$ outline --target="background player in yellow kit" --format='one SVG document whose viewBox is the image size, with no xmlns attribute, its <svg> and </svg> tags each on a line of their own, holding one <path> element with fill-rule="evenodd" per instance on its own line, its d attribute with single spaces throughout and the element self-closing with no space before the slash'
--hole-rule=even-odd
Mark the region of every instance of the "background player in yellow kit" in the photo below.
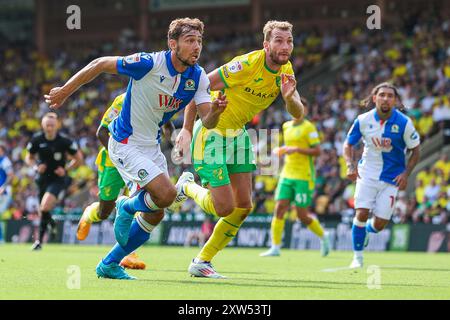
<svg viewBox="0 0 450 320">
<path fill-rule="evenodd" d="M 108 146 L 109 134 L 108 126 L 114 118 L 118 116 L 122 109 L 125 94 L 117 96 L 102 118 L 101 123 L 97 131 L 97 137 L 103 146 L 99 152 L 96 160 L 96 164 L 98 168 L 98 178 L 99 200 L 86 207 L 79 222 L 77 232 L 77 237 L 80 241 L 85 240 L 89 233 L 91 224 L 105 220 L 109 217 L 115 207 L 115 203 L 121 191 L 125 190 L 125 183 L 109 157 L 107 147 Z M 132 269 L 145 269 L 145 263 L 138 258 L 137 254 L 133 252 L 129 255 L 123 258 L 120 264 L 121 266 Z M 171 122 L 167 122 L 170 124 L 163 127 L 165 132 L 166 137 L 171 134 Z"/>
<path fill-rule="evenodd" d="M 280 156 L 284 155 L 285 161 L 275 193 L 276 206 L 271 226 L 272 247 L 267 251 L 259 255 L 262 256 L 279 256 L 281 247 L 282 236 L 285 223 L 284 216 L 286 212 L 290 209 L 292 203 L 294 203 L 297 215 L 301 222 L 321 239 L 321 253 L 323 257 L 329 254 L 329 240 L 318 220 L 310 214 L 308 208 L 311 204 L 314 192 L 315 176 L 314 157 L 320 156 L 320 141 L 318 132 L 314 124 L 305 118 L 301 119 L 295 118 L 293 120 L 285 122 L 282 126 L 283 130 L 284 146 L 273 151 Z M 305 115 L 307 111 L 307 101 L 302 97 L 302 102 L 305 108 Z"/>
<path fill-rule="evenodd" d="M 186 108 L 183 128 L 177 139 L 177 148 L 181 150 L 190 142 L 193 133 L 191 148 L 194 167 L 206 188 L 197 185 L 191 173 L 185 172 L 177 182 L 178 195 L 173 207 L 178 206 L 189 196 L 207 213 L 221 217 L 215 227 L 213 234 L 189 267 L 189 272 L 192 276 L 215 278 L 225 278 L 214 270 L 211 264 L 211 259 L 231 241 L 252 209 L 252 173 L 256 168 L 250 138 L 244 126 L 258 113 L 270 106 L 281 92 L 287 110 L 293 117 L 302 118 L 303 108 L 296 86 L 292 65 L 289 61 L 293 48 L 292 26 L 289 22 L 269 21 L 264 28 L 264 48 L 235 58 L 230 62 L 208 74 L 213 91 L 222 90 L 225 94 L 229 102 L 215 129 L 209 130 L 202 126 L 199 120 L 193 127 L 196 114 L 195 107 L 191 105 Z M 219 93 L 213 92 L 213 97 Z"/>
</svg>

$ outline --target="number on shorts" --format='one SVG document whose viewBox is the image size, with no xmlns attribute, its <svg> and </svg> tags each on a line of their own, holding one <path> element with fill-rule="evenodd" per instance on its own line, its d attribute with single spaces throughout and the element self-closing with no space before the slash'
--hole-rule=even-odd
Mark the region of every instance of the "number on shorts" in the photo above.
<svg viewBox="0 0 450 320">
<path fill-rule="evenodd" d="M 394 196 L 390 196 L 391 202 L 391 206 L 390 204 L 391 208 L 393 208 L 394 204 L 395 198 Z"/>
</svg>

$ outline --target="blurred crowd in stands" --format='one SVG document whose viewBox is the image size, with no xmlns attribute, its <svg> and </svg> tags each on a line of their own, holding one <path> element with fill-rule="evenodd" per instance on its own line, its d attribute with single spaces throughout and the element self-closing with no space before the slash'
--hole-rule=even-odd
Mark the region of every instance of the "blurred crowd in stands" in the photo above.
<svg viewBox="0 0 450 320">
<path fill-rule="evenodd" d="M 353 214 L 353 192 L 355 186 L 346 179 L 346 168 L 342 156 L 343 145 L 347 132 L 357 115 L 365 111 L 359 103 L 377 83 L 390 80 L 399 88 L 407 113 L 413 120 L 423 142 L 440 131 L 450 120 L 450 20 L 441 19 L 438 15 L 424 12 L 396 25 L 377 30 L 369 30 L 357 27 L 339 31 L 295 30 L 295 49 L 291 60 L 298 80 L 300 94 L 310 97 L 309 116 L 320 132 L 322 153 L 316 160 L 317 181 L 312 211 L 321 216 L 349 216 Z M 13 198 L 9 209 L 2 213 L 2 219 L 36 218 L 39 203 L 34 182 L 36 173 L 24 163 L 27 144 L 33 133 L 40 129 L 40 118 L 49 109 L 42 96 L 52 87 L 63 84 L 68 78 L 93 59 L 103 55 L 126 55 L 138 51 L 155 51 L 165 49 L 165 40 L 149 48 L 136 41 L 134 32 L 126 29 L 115 44 L 105 44 L 99 47 L 57 52 L 44 57 L 27 47 L 10 47 L 0 51 L 0 138 L 14 167 Z M 120 76 L 102 75 L 70 97 L 59 113 L 62 120 L 62 132 L 76 139 L 85 157 L 85 164 L 71 174 L 75 181 L 61 211 L 81 213 L 85 205 L 96 199 L 97 192 L 95 160 L 99 147 L 95 134 L 103 113 L 116 96 L 124 92 L 128 79 Z M 417 175 L 414 193 L 400 192 L 393 222 L 406 222 L 445 223 L 449 221 L 450 203 L 450 189 L 448 185 L 450 164 L 446 156 L 442 155 L 439 161 Z M 221 39 L 205 39 L 200 64 L 209 72 L 237 55 L 261 48 L 261 36 L 250 34 Z M 317 67 L 331 56 L 348 59 L 331 86 L 313 85 L 306 93 L 302 89 L 302 75 Z M 254 212 L 272 214 L 274 210 L 274 192 L 278 179 L 276 175 L 260 175 L 258 170 L 254 180 Z M 253 120 L 248 127 L 256 129 L 281 129 L 282 123 L 290 119 L 280 99 Z M 163 143 L 171 175 L 175 181 L 183 170 L 193 170 L 190 165 L 174 165 L 171 160 L 169 144 Z M 201 210 L 188 200 L 182 207 L 183 212 Z M 177 129 L 182 126 L 183 114 L 179 113 L 173 121 Z"/>
</svg>

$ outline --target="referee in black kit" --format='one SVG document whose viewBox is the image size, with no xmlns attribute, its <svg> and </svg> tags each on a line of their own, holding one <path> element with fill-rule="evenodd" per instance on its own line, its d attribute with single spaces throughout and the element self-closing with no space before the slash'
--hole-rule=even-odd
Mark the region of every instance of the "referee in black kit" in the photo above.
<svg viewBox="0 0 450 320">
<path fill-rule="evenodd" d="M 51 212 L 59 199 L 63 198 L 65 191 L 71 184 L 71 179 L 67 174 L 67 172 L 79 166 L 83 160 L 82 152 L 78 149 L 76 142 L 58 132 L 60 126 L 58 116 L 55 112 L 48 112 L 43 116 L 41 124 L 43 130 L 35 134 L 27 146 L 26 164 L 35 168 L 38 174 L 36 181 L 39 191 L 39 197 L 40 203 L 39 212 L 41 218 L 39 232 L 39 239 L 36 239 L 31 250 L 38 250 L 42 249 L 43 238 L 50 223 L 52 233 L 56 233 L 56 225 L 51 216 Z M 66 167 L 67 158 L 72 160 Z"/>
</svg>

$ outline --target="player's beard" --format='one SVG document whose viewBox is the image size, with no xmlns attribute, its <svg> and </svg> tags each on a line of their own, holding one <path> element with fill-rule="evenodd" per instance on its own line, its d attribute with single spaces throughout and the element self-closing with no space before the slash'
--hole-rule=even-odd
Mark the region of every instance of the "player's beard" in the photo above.
<svg viewBox="0 0 450 320">
<path fill-rule="evenodd" d="M 195 65 L 191 63 L 188 62 L 190 61 L 182 59 L 179 53 L 180 53 L 180 50 L 178 46 L 175 52 L 176 57 L 183 65 L 184 66 L 189 67 Z"/>
<path fill-rule="evenodd" d="M 274 63 L 281 66 L 281 65 L 285 65 L 289 61 L 290 55 L 289 56 L 285 61 L 280 60 L 276 52 L 272 50 L 270 50 L 269 56 L 273 63 Z"/>
</svg>

